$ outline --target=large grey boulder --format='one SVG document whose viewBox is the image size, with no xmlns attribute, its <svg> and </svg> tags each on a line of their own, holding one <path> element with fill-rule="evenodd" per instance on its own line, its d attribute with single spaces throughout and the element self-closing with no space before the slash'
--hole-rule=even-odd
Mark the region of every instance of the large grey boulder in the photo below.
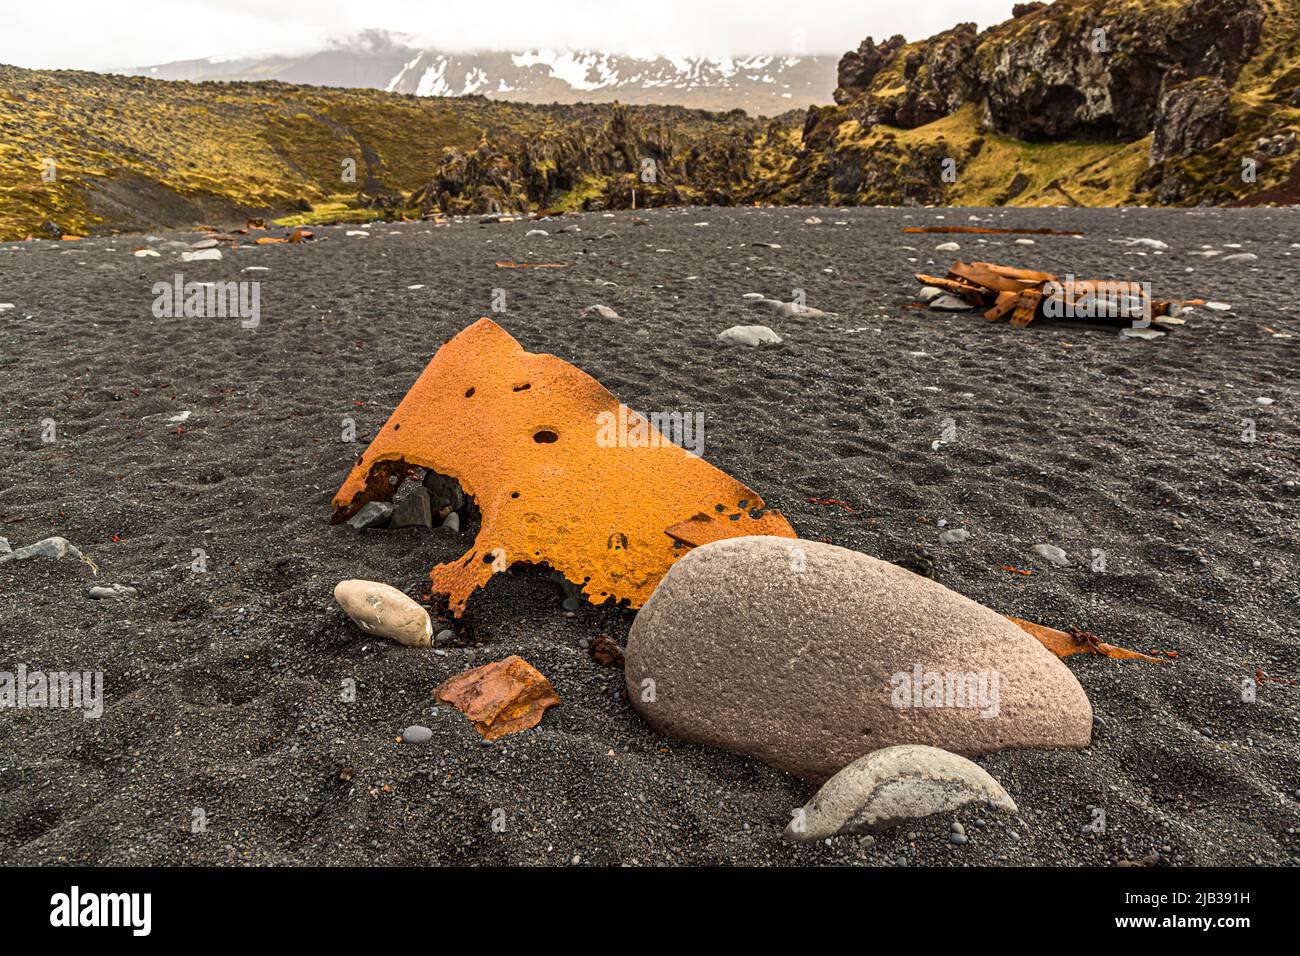
<svg viewBox="0 0 1300 956">
<path fill-rule="evenodd" d="M 937 813 L 947 813 L 973 803 L 984 803 L 1007 812 L 1018 812 L 1013 800 L 995 779 L 972 761 L 941 749 L 920 745 L 900 745 L 875 751 L 843 768 L 822 786 L 785 829 L 784 837 L 797 841 L 814 841 L 838 835 L 878 831 Z"/>
<path fill-rule="evenodd" d="M 691 550 L 670 569 L 639 613 L 628 638 L 625 675 L 630 701 L 647 722 L 666 735 L 757 758 L 787 772 L 820 782 L 868 752 L 899 744 L 926 744 L 971 757 L 1014 747 L 1084 747 L 1091 741 L 1091 706 L 1071 672 L 1035 639 L 1001 615 L 910 571 L 854 551 L 819 542 L 762 535 L 717 541 Z"/>
</svg>

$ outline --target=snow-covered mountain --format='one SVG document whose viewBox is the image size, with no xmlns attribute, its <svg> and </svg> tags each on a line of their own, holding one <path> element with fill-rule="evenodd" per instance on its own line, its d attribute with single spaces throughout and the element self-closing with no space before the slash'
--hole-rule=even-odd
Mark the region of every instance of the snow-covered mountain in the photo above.
<svg viewBox="0 0 1300 956">
<path fill-rule="evenodd" d="M 774 115 L 813 104 L 829 104 L 836 85 L 836 57 L 785 54 L 697 58 L 662 57 L 646 58 L 582 51 L 535 50 L 516 52 L 446 52 L 412 46 L 399 35 L 370 31 L 319 51 L 296 56 L 277 55 L 180 61 L 120 72 L 166 80 L 279 81 L 322 86 L 367 87 L 423 96 L 456 96 L 477 94 L 494 99 L 538 103 L 613 102 L 686 106 L 714 110 L 743 109 L 754 114 Z"/>
</svg>

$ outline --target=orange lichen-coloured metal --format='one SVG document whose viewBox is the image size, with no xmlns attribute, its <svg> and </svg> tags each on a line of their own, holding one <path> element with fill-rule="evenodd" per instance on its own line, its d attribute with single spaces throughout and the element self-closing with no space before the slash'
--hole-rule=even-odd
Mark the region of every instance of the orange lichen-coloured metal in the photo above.
<svg viewBox="0 0 1300 956">
<path fill-rule="evenodd" d="M 592 377 L 553 355 L 528 353 L 503 329 L 484 317 L 443 345 L 373 440 L 334 498 L 334 522 L 347 520 L 369 500 L 392 500 L 398 483 L 417 466 L 456 479 L 483 514 L 480 531 L 466 555 L 431 571 L 432 592 L 449 595 L 450 611 L 460 617 L 472 592 L 515 563 L 545 564 L 565 575 L 594 605 L 613 599 L 640 608 L 671 565 L 691 546 L 718 539 L 757 534 L 796 537 L 788 522 L 748 487 L 665 438 L 650 421 L 626 408 Z M 616 421 L 630 424 L 625 433 L 609 426 Z"/>
<path fill-rule="evenodd" d="M 1081 653 L 1089 653 L 1116 659 L 1134 659 L 1152 662 L 1164 662 L 1158 658 L 1135 651 L 1110 645 L 1099 640 L 1093 635 L 1075 628 L 1065 632 L 1014 617 L 1008 616 L 1009 620 L 1037 639 L 1055 655 L 1062 658 Z"/>
<path fill-rule="evenodd" d="M 436 699 L 454 706 L 469 718 L 480 735 L 489 741 L 536 726 L 541 720 L 545 710 L 562 702 L 547 678 L 521 657 L 512 655 L 504 659 L 463 672 L 440 685 L 434 692 Z"/>
</svg>

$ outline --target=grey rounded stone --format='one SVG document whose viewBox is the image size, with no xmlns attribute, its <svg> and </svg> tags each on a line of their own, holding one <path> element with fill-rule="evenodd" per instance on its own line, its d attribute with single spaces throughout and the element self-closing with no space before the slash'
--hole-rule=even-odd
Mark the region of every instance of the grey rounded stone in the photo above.
<svg viewBox="0 0 1300 956">
<path fill-rule="evenodd" d="M 814 841 L 842 834 L 876 832 L 938 813 L 948 813 L 972 803 L 985 803 L 1007 812 L 1017 813 L 1017 806 L 1001 785 L 982 768 L 962 757 L 930 746 L 900 745 L 876 751 L 853 762 L 827 781 L 785 829 L 784 837 L 797 841 Z M 953 823 L 951 833 L 966 841 L 965 832 L 960 823 Z"/>
<path fill-rule="evenodd" d="M 441 526 L 454 532 L 460 533 L 460 521 L 458 512 L 453 511 L 447 514 L 443 521 Z"/>
<path fill-rule="evenodd" d="M 594 316 L 609 320 L 616 320 L 622 317 L 612 308 L 602 304 L 597 304 L 589 307 L 583 311 L 582 316 Z"/>
<path fill-rule="evenodd" d="M 1091 707 L 1083 690 L 1065 665 L 1031 636 L 999 614 L 910 571 L 854 551 L 815 541 L 752 535 L 715 542 L 690 550 L 669 570 L 634 621 L 627 645 L 625 677 L 630 700 L 643 718 L 666 735 L 755 757 L 794 775 L 820 782 L 866 753 L 897 744 L 929 744 L 971 757 L 1013 747 L 1085 747 L 1091 739 Z"/>
<path fill-rule="evenodd" d="M 1064 567 L 1070 566 L 1073 562 L 1064 550 L 1056 546 L 1048 544 L 1038 544 L 1032 549 L 1036 554 L 1057 566 Z"/>
<path fill-rule="evenodd" d="M 408 486 L 405 493 L 397 503 L 392 513 L 389 524 L 392 528 L 415 527 L 432 528 L 431 497 L 423 485 Z"/>
<path fill-rule="evenodd" d="M 950 294 L 944 294 L 928 302 L 929 307 L 933 310 L 945 312 L 967 312 L 975 310 L 975 306 L 963 299 Z"/>
<path fill-rule="evenodd" d="M 404 743 L 411 744 L 425 744 L 432 738 L 432 731 L 427 727 L 420 725 L 411 725 L 404 730 L 401 736 Z"/>
<path fill-rule="evenodd" d="M 354 516 L 347 521 L 348 525 L 356 529 L 365 529 L 386 526 L 391 519 L 394 509 L 390 502 L 372 501 L 366 503 Z"/>
<path fill-rule="evenodd" d="M 581 602 L 577 598 L 569 597 L 563 600 L 562 604 L 563 610 L 571 612 L 576 611 L 581 606 Z"/>
<path fill-rule="evenodd" d="M 1166 333 L 1157 329 L 1147 328 L 1125 327 L 1120 330 L 1120 337 L 1133 338 L 1144 340 L 1154 340 L 1164 337 Z"/>
<path fill-rule="evenodd" d="M 784 317 L 813 319 L 837 317 L 835 313 L 830 313 L 809 306 L 796 303 L 782 303 L 778 313 Z"/>
<path fill-rule="evenodd" d="M 136 597 L 138 593 L 135 589 L 125 585 L 117 584 L 95 586 L 88 589 L 87 594 L 90 598 L 97 600 L 112 600 Z"/>
<path fill-rule="evenodd" d="M 782 340 L 773 330 L 765 326 L 734 326 L 717 335 L 719 341 L 729 344 L 738 344 L 752 347 L 781 344 Z"/>
<path fill-rule="evenodd" d="M 939 542 L 942 544 L 953 544 L 962 543 L 968 540 L 971 536 L 970 532 L 965 529 L 949 529 L 942 532 L 939 536 Z"/>
</svg>

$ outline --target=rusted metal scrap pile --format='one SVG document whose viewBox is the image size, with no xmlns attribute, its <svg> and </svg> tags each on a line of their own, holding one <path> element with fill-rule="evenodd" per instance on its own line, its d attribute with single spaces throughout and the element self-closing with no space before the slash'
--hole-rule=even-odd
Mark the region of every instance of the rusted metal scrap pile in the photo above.
<svg viewBox="0 0 1300 956">
<path fill-rule="evenodd" d="M 1009 316 L 1011 326 L 1024 327 L 1040 317 L 1089 320 L 1112 324 L 1120 322 L 1142 328 L 1150 326 L 1163 331 L 1182 324 L 1183 306 L 1194 303 L 1152 299 L 1148 283 L 1080 280 L 1068 275 L 1063 279 L 1050 273 L 1016 268 L 984 262 L 966 263 L 958 260 L 943 278 L 921 274 L 915 276 L 924 286 L 922 301 L 941 311 L 965 311 L 979 307 L 990 322 Z"/>
</svg>

